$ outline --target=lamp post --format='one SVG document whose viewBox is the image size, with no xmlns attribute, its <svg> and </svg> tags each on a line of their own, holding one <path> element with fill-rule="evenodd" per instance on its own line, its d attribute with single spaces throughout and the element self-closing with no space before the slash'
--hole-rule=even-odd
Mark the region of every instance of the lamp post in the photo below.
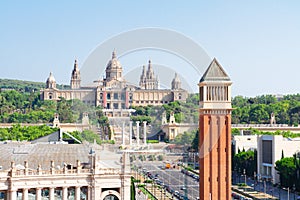
<svg viewBox="0 0 300 200">
<path fill-rule="evenodd" d="M 274 186 L 273 188 L 274 183 L 274 179 L 272 177 L 271 182 L 272 190 L 271 188 L 272 192 L 272 197 L 274 193 L 273 194 Z"/>
<path fill-rule="evenodd" d="M 266 195 L 266 180 L 264 178 L 264 192 Z"/>
<path fill-rule="evenodd" d="M 246 173 L 246 169 L 243 170 L 244 178 L 244 182 L 246 186 L 247 184 Z"/>
<path fill-rule="evenodd" d="M 239 184 L 240 182 L 240 169 L 239 167 L 238 173 L 239 179 Z"/>
<path fill-rule="evenodd" d="M 294 200 L 296 200 L 296 195 L 295 197 L 296 190 L 295 183 L 293 186 L 294 198 Z"/>
<path fill-rule="evenodd" d="M 256 181 L 257 183 L 256 176 L 256 171 L 254 171 L 254 189 L 255 191 Z"/>
<path fill-rule="evenodd" d="M 281 199 L 281 186 L 279 181 L 278 185 L 279 199 Z"/>
</svg>

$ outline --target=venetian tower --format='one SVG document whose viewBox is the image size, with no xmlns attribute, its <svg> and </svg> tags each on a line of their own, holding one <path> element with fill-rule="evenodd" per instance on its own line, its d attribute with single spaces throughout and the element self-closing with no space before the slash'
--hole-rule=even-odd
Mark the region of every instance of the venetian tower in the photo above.
<svg viewBox="0 0 300 200">
<path fill-rule="evenodd" d="M 215 58 L 211 63 L 198 84 L 199 86 L 200 107 L 199 112 L 199 168 L 200 172 L 199 193 L 200 200 L 231 200 L 231 109 L 232 111 L 231 102 L 231 80 Z"/>
</svg>

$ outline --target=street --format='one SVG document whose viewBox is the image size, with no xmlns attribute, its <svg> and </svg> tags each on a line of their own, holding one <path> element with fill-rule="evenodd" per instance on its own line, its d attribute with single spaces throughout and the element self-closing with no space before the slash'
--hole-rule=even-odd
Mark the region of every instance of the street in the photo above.
<svg viewBox="0 0 300 200">
<path fill-rule="evenodd" d="M 145 177 L 150 180 L 149 175 L 150 173 L 152 178 L 156 183 L 158 183 L 164 187 L 169 193 L 173 194 L 173 196 L 178 198 L 179 197 L 183 198 L 188 197 L 185 199 L 196 200 L 199 195 L 199 183 L 196 179 L 181 172 L 181 168 L 178 167 L 174 168 L 166 169 L 162 169 L 164 164 L 164 163 L 160 161 L 161 162 L 138 162 L 136 163 L 139 168 L 139 172 L 144 174 L 144 178 Z"/>
</svg>

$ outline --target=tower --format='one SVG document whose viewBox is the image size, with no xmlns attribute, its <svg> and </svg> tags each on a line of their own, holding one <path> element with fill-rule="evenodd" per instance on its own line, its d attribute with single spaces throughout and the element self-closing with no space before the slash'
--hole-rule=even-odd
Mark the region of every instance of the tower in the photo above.
<svg viewBox="0 0 300 200">
<path fill-rule="evenodd" d="M 49 76 L 46 82 L 46 88 L 49 89 L 55 89 L 56 87 L 56 81 L 51 71 L 49 75 Z"/>
<path fill-rule="evenodd" d="M 231 80 L 216 59 L 213 60 L 204 74 L 199 83 L 199 96 L 200 100 L 199 105 L 200 106 L 199 113 L 199 173 L 200 177 L 199 188 L 199 193 L 200 200 L 227 200 L 231 199 L 231 109 L 232 111 L 231 102 Z"/>
<path fill-rule="evenodd" d="M 146 68 L 147 67 L 143 66 L 142 76 L 141 74 L 140 79 L 139 86 L 143 89 L 150 89 L 148 90 L 154 89 L 158 89 L 159 81 L 158 82 L 158 77 L 155 77 L 151 62 L 151 60 L 149 60 L 148 64 L 148 68 L 146 72 Z"/>
<path fill-rule="evenodd" d="M 106 82 L 108 82 L 112 80 L 116 80 L 121 81 L 122 79 L 122 67 L 120 63 L 117 58 L 115 49 L 112 54 L 112 58 L 108 63 L 106 69 Z"/>
<path fill-rule="evenodd" d="M 172 90 L 176 90 L 181 89 L 181 82 L 177 73 L 175 73 L 175 76 L 173 80 L 172 79 L 171 88 Z"/>
<path fill-rule="evenodd" d="M 78 89 L 80 88 L 81 80 L 80 76 L 80 72 L 78 68 L 78 64 L 77 60 L 75 60 L 74 67 L 72 72 L 71 79 L 70 83 L 71 89 Z"/>
<path fill-rule="evenodd" d="M 139 86 L 143 89 L 147 88 L 146 87 L 146 69 L 144 68 L 146 68 L 144 64 L 143 66 L 143 70 L 141 75 L 140 78 Z"/>
</svg>

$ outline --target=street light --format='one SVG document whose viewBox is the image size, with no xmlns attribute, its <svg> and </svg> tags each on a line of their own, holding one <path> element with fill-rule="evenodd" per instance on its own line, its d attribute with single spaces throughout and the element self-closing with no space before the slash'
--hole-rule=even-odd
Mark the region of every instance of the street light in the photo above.
<svg viewBox="0 0 300 200">
<path fill-rule="evenodd" d="M 241 172 L 239 167 L 238 172 L 239 180 L 239 184 L 241 182 L 240 179 L 240 172 Z"/>
<path fill-rule="evenodd" d="M 281 186 L 279 181 L 278 185 L 279 199 L 281 199 Z"/>
<path fill-rule="evenodd" d="M 243 171 L 244 176 L 244 180 L 246 186 L 247 185 L 246 172 L 245 168 Z"/>
<path fill-rule="evenodd" d="M 266 179 L 264 179 L 264 192 L 266 195 Z"/>
<path fill-rule="evenodd" d="M 296 200 L 295 194 L 296 192 L 296 188 L 294 183 L 293 188 L 294 196 L 294 200 Z"/>
<path fill-rule="evenodd" d="M 254 171 L 254 191 L 255 189 L 255 188 L 257 182 L 256 177 L 256 171 Z"/>
</svg>

